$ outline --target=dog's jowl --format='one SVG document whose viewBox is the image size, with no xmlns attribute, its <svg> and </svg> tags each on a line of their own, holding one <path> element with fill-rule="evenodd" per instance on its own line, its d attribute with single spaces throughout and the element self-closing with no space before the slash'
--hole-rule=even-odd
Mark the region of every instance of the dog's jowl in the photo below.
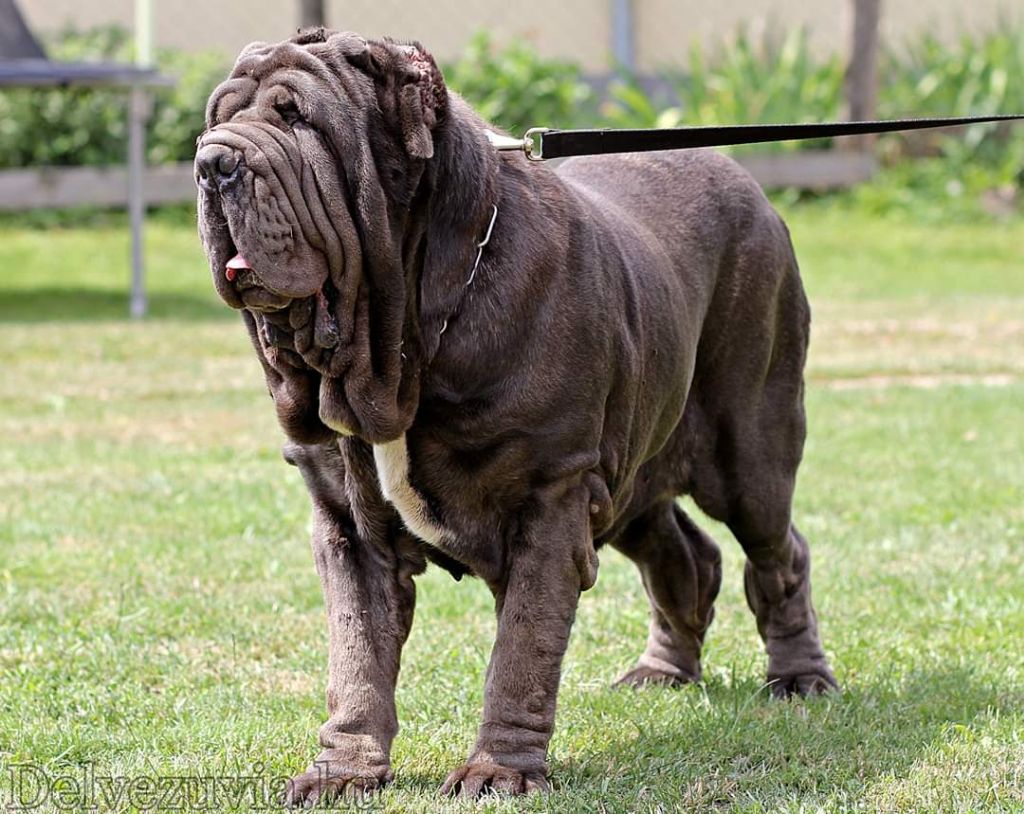
<svg viewBox="0 0 1024 814">
<path fill-rule="evenodd" d="M 810 316 L 787 231 L 753 180 L 733 161 L 711 152 L 671 152 L 572 159 L 556 169 L 492 149 L 483 122 L 446 84 L 424 48 L 315 29 L 284 43 L 250 45 L 210 101 L 196 160 L 200 231 L 219 295 L 242 314 L 288 441 L 284 455 L 303 472 L 314 510 L 313 553 L 323 586 L 329 630 L 328 719 L 320 731 L 321 755 L 291 786 L 291 803 L 379 787 L 391 779 L 389 751 L 398 729 L 394 697 L 402 647 L 413 620 L 416 576 L 430 564 L 483 579 L 494 593 L 498 620 L 478 738 L 466 762 L 448 775 L 442 790 L 472 797 L 487 789 L 517 793 L 546 789 L 560 667 L 580 594 L 596 581 L 599 548 L 611 544 L 637 564 L 651 604 L 647 646 L 620 682 L 681 684 L 701 679 L 701 650 L 721 580 L 719 548 L 675 502 L 682 494 L 729 527 L 747 555 L 745 590 L 768 654 L 767 678 L 775 695 L 816 693 L 836 686 L 819 639 L 810 588 L 808 545 L 791 520 L 791 503 L 805 435 L 802 381 Z"/>
</svg>

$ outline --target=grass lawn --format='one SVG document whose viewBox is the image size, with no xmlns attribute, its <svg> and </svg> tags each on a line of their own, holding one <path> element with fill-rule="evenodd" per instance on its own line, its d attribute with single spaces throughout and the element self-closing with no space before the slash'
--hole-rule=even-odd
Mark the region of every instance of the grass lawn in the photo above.
<svg viewBox="0 0 1024 814">
<path fill-rule="evenodd" d="M 725 530 L 706 522 L 725 553 L 725 582 L 705 651 L 706 683 L 681 690 L 617 691 L 608 685 L 642 651 L 647 607 L 633 567 L 612 551 L 602 551 L 599 584 L 583 598 L 566 663 L 552 756 L 555 791 L 550 797 L 444 805 L 459 811 L 1020 811 L 1024 806 L 1024 223 L 931 225 L 877 220 L 839 208 L 802 207 L 788 215 L 816 314 L 808 390 L 810 436 L 797 498 L 797 519 L 813 546 L 815 595 L 824 641 L 845 693 L 811 702 L 773 703 L 762 692 L 765 661 L 741 588 L 741 554 Z M 307 503 L 298 474 L 280 459 L 281 436 L 241 324 L 216 302 L 192 227 L 181 217 L 161 217 L 148 231 L 154 317 L 140 325 L 124 320 L 127 240 L 120 225 L 42 230 L 0 223 L 0 796 L 8 794 L 9 766 L 30 761 L 56 773 L 68 764 L 92 763 L 97 776 L 295 774 L 318 752 L 314 734 L 324 715 L 326 645 L 320 593 L 308 548 Z M 373 805 L 388 811 L 420 812 L 442 807 L 435 790 L 473 743 L 494 622 L 487 588 L 434 570 L 421 577 L 417 619 L 405 655 L 398 696 L 402 729 L 393 749 L 396 782 Z"/>
</svg>

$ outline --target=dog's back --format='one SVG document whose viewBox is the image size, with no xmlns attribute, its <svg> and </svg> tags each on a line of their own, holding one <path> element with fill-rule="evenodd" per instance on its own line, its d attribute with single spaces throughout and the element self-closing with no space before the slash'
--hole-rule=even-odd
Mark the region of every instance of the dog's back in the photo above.
<svg viewBox="0 0 1024 814">
<path fill-rule="evenodd" d="M 634 495 L 636 512 L 665 493 L 692 493 L 708 514 L 724 519 L 728 514 L 728 486 L 722 472 L 722 449 L 762 435 L 756 428 L 761 421 L 782 422 L 789 439 L 777 453 L 798 462 L 803 440 L 802 375 L 808 337 L 809 312 L 787 228 L 753 178 L 734 160 L 709 150 L 573 158 L 558 168 L 558 174 L 588 202 L 616 221 L 617 229 L 641 233 L 652 255 L 668 255 L 672 273 L 683 281 L 683 301 L 663 303 L 697 335 L 685 410 L 674 434 L 646 469 L 651 487 Z M 666 274 L 662 262 L 635 263 L 631 270 L 640 276 Z"/>
</svg>

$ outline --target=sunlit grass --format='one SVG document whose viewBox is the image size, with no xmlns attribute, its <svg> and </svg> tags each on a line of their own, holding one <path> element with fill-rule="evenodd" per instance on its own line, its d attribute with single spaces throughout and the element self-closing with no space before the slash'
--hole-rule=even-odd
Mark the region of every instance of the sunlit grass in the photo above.
<svg viewBox="0 0 1024 814">
<path fill-rule="evenodd" d="M 813 546 L 816 602 L 827 648 L 846 691 L 840 698 L 783 704 L 767 702 L 760 691 L 765 663 L 740 585 L 741 556 L 725 530 L 707 523 L 725 551 L 726 580 L 706 649 L 706 685 L 678 691 L 613 692 L 608 685 L 642 649 L 646 609 L 638 579 L 622 557 L 603 551 L 599 584 L 583 598 L 567 662 L 552 756 L 556 792 L 549 798 L 485 803 L 484 810 L 621 811 L 974 810 L 1006 811 L 1024 808 L 1024 272 L 1020 262 L 1024 223 L 929 226 L 875 221 L 847 212 L 800 208 L 788 215 L 816 315 L 808 391 L 810 434 L 797 500 L 797 519 Z M 325 639 L 319 588 L 308 551 L 306 498 L 299 477 L 279 459 L 281 436 L 243 329 L 213 297 L 202 255 L 188 222 L 159 218 L 149 232 L 155 319 L 136 325 L 123 319 L 128 243 L 119 226 L 47 230 L 0 225 L 0 609 L 0 767 L 29 760 L 52 768 L 86 761 L 110 775 L 295 773 L 313 757 L 324 705 Z M 395 785 L 378 801 L 385 810 L 419 812 L 437 807 L 436 788 L 473 742 L 493 626 L 486 587 L 433 570 L 420 579 L 417 619 L 405 655 L 398 700 L 403 727 L 394 748 Z"/>
</svg>

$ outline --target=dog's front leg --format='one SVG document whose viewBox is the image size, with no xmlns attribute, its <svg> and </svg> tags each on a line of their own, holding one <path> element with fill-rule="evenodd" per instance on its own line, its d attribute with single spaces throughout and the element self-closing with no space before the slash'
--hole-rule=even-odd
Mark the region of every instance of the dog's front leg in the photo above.
<svg viewBox="0 0 1024 814">
<path fill-rule="evenodd" d="M 487 790 L 514 793 L 548 790 L 547 748 L 553 728 L 561 665 L 581 590 L 591 587 L 596 577 L 597 562 L 590 535 L 587 497 L 581 488 L 574 487 L 559 494 L 544 494 L 521 515 L 520 531 L 507 541 L 508 568 L 500 585 L 492 585 L 496 598 L 498 619 L 497 636 L 487 672 L 483 720 L 474 749 L 465 765 L 450 774 L 442 787 L 442 792 L 472 798 Z"/>
<path fill-rule="evenodd" d="M 319 446 L 287 445 L 285 457 L 300 468 L 311 495 L 314 511 L 313 552 L 324 595 L 329 635 L 328 720 L 321 728 L 318 736 L 323 750 L 307 771 L 290 781 L 285 802 L 291 806 L 308 806 L 328 801 L 340 794 L 358 796 L 377 790 L 391 779 L 390 748 L 398 727 L 394 697 L 401 651 L 412 624 L 415 595 L 413 575 L 424 568 L 388 522 L 376 522 L 359 528 L 354 521 L 345 482 L 353 478 L 351 457 L 343 457 L 334 442 Z"/>
</svg>

